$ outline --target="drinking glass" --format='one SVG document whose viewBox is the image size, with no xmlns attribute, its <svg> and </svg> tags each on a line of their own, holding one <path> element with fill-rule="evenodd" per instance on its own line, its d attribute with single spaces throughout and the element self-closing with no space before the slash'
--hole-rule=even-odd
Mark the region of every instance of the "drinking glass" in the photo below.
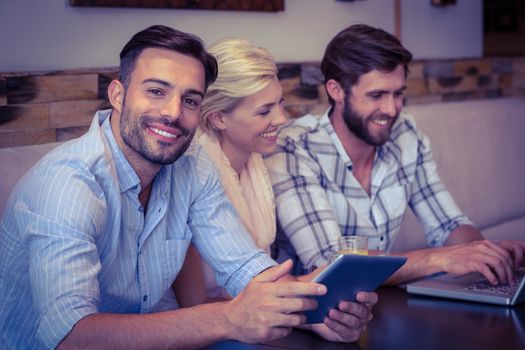
<svg viewBox="0 0 525 350">
<path fill-rule="evenodd" d="M 368 240 L 366 236 L 360 236 L 355 235 L 351 236 L 343 236 L 339 237 L 338 242 L 338 254 L 351 254 L 368 255 Z"/>
</svg>

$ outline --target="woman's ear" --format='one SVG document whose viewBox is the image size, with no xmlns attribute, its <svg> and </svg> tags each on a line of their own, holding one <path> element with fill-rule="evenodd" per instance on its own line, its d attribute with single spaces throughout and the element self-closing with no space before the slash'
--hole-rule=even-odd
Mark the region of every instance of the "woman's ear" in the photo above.
<svg viewBox="0 0 525 350">
<path fill-rule="evenodd" d="M 125 93 L 125 89 L 123 85 L 120 81 L 116 80 L 112 80 L 108 87 L 108 97 L 109 101 L 114 109 L 118 111 L 120 114 L 122 111 L 122 107 Z"/>
<path fill-rule="evenodd" d="M 336 103 L 339 102 L 343 102 L 345 98 L 345 92 L 342 86 L 335 80 L 333 79 L 329 79 L 325 84 L 326 90 L 329 95 Z"/>
<path fill-rule="evenodd" d="M 224 117 L 222 113 L 220 112 L 214 112 L 209 115 L 209 123 L 210 127 L 216 130 L 224 130 L 226 129 L 226 125 L 224 121 Z"/>
</svg>

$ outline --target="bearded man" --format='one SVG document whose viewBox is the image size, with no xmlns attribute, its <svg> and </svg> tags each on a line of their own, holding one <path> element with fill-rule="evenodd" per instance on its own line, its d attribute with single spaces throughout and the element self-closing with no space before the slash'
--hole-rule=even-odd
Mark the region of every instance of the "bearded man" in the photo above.
<svg viewBox="0 0 525 350">
<path fill-rule="evenodd" d="M 413 55 L 392 35 L 381 29 L 360 24 L 350 26 L 336 35 L 327 46 L 321 65 L 330 107 L 322 116 L 307 115 L 291 122 L 279 132 L 278 150 L 266 156 L 265 162 L 269 170 L 275 194 L 279 230 L 273 252 L 278 261 L 288 257 L 294 258 L 304 271 L 326 264 L 340 235 L 367 235 L 370 251 L 389 253 L 408 206 L 412 209 L 424 228 L 429 248 L 398 254 L 409 257 L 407 263 L 388 280 L 389 284 L 396 284 L 442 271 L 459 274 L 477 271 L 483 274 L 491 283 L 510 283 L 514 278 L 514 271 L 522 261 L 525 243 L 517 241 L 503 241 L 496 243 L 486 240 L 459 209 L 439 178 L 428 138 L 419 131 L 411 117 L 402 111 L 408 66 Z"/>
</svg>

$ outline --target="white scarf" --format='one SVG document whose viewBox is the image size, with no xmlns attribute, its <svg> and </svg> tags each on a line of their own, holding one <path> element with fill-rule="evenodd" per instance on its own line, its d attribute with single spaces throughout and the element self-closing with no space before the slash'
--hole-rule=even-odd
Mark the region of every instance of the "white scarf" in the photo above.
<svg viewBox="0 0 525 350">
<path fill-rule="evenodd" d="M 221 182 L 227 196 L 233 205 L 245 227 L 258 247 L 268 252 L 270 244 L 274 242 L 276 231 L 276 219 L 274 197 L 272 188 L 268 173 L 260 153 L 252 153 L 249 158 L 239 177 L 222 150 L 218 138 L 210 133 L 203 133 L 199 136 L 198 141 L 205 149 L 209 157 L 218 169 L 221 178 Z"/>
</svg>

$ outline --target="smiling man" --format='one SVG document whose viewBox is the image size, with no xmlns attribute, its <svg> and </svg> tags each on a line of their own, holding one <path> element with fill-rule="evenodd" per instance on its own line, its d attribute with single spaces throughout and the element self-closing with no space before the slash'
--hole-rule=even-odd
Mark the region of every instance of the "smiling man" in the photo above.
<svg viewBox="0 0 525 350">
<path fill-rule="evenodd" d="M 286 336 L 292 328 L 306 322 L 302 312 L 316 307 L 316 303 L 309 297 L 326 293 L 326 287 L 316 283 L 297 281 L 289 276 L 290 262 L 278 265 L 252 242 L 224 193 L 217 172 L 200 147 L 190 144 L 198 122 L 201 105 L 207 86 L 215 80 L 217 73 L 216 60 L 206 52 L 199 38 L 164 26 L 152 26 L 134 35 L 122 50 L 119 79 L 111 82 L 107 93 L 113 109 L 97 112 L 87 134 L 64 144 L 51 152 L 32 168 L 13 190 L 0 225 L 0 343 L 3 349 L 49 349 L 53 348 L 110 349 L 179 349 L 197 348 L 225 339 L 255 342 Z M 218 281 L 234 297 L 227 301 L 178 309 L 171 287 L 182 265 L 191 241 L 216 272 Z M 335 331 L 342 341 L 355 341 L 371 318 L 370 309 L 377 301 L 376 293 L 360 293 L 359 303 L 341 302 L 334 316 L 338 322 Z"/>
<path fill-rule="evenodd" d="M 275 253 L 279 261 L 285 257 L 291 257 L 301 262 L 306 270 L 325 264 L 341 235 L 362 235 L 368 237 L 369 249 L 388 253 L 408 206 L 414 211 L 424 227 L 430 248 L 403 253 L 409 260 L 389 281 L 394 284 L 442 271 L 460 274 L 476 271 L 483 273 L 493 284 L 513 281 L 514 271 L 523 259 L 525 243 L 516 241 L 503 241 L 496 244 L 484 239 L 482 235 L 460 211 L 439 178 L 432 156 L 429 140 L 419 131 L 409 115 L 402 111 L 408 66 L 412 59 L 411 53 L 402 46 L 398 39 L 383 30 L 365 25 L 353 25 L 338 33 L 327 46 L 321 65 L 325 80 L 325 86 L 331 106 L 321 117 L 308 115 L 293 121 L 280 131 L 277 151 L 265 158 L 275 193 L 279 228 Z"/>
</svg>

